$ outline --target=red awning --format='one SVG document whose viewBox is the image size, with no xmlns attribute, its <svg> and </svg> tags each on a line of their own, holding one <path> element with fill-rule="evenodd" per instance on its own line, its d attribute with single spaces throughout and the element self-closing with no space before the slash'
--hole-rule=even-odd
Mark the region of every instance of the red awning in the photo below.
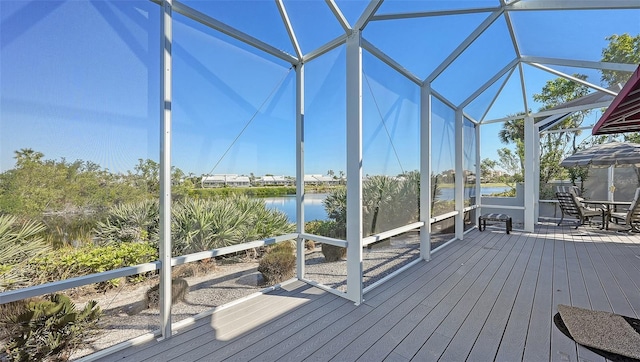
<svg viewBox="0 0 640 362">
<path fill-rule="evenodd" d="M 592 129 L 592 135 L 640 131 L 640 65 L 623 88 L 614 99 L 603 115 Z"/>
</svg>

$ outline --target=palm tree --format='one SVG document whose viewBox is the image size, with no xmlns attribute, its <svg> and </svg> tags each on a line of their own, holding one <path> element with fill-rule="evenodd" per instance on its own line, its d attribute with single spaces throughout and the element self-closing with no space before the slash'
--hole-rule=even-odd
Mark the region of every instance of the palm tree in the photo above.
<svg viewBox="0 0 640 362">
<path fill-rule="evenodd" d="M 521 112 L 514 116 L 523 116 L 523 118 L 520 118 L 506 121 L 503 125 L 503 127 L 498 134 L 500 141 L 505 144 L 515 143 L 516 147 L 516 153 L 518 156 L 520 163 L 520 170 L 524 170 L 524 117 L 525 113 Z M 511 117 L 515 115 L 507 115 Z"/>
<path fill-rule="evenodd" d="M 14 152 L 15 154 L 14 158 L 16 159 L 16 166 L 20 167 L 24 166 L 32 162 L 40 163 L 45 154 L 35 151 L 30 148 L 24 148 Z"/>
<path fill-rule="evenodd" d="M 363 184 L 363 215 L 365 231 L 369 231 L 369 235 L 376 233 L 379 222 L 382 222 L 382 229 L 385 229 L 393 223 L 394 207 L 394 203 L 398 201 L 399 182 L 397 178 L 381 175 L 369 177 Z"/>
</svg>

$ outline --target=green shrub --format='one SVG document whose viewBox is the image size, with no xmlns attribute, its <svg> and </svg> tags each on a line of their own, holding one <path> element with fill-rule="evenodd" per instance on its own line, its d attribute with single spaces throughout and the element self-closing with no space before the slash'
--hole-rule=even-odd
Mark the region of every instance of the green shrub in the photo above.
<svg viewBox="0 0 640 362">
<path fill-rule="evenodd" d="M 295 186 L 265 186 L 263 187 L 221 187 L 201 189 L 192 189 L 188 191 L 189 196 L 197 198 L 206 198 L 227 197 L 233 195 L 256 196 L 262 197 L 275 196 L 294 195 L 296 194 L 296 190 Z"/>
<path fill-rule="evenodd" d="M 283 242 L 269 248 L 267 252 L 261 259 L 257 270 L 262 274 L 266 284 L 277 284 L 294 277 L 296 265 L 296 256 L 294 255 L 295 249 L 291 242 Z"/>
<path fill-rule="evenodd" d="M 324 236 L 339 239 L 346 239 L 346 232 L 344 224 L 331 220 L 326 221 L 318 220 L 305 223 L 305 231 L 310 234 Z M 324 243 L 321 243 L 321 250 L 327 262 L 331 262 L 340 260 L 346 256 L 346 248 L 339 247 Z"/>
<path fill-rule="evenodd" d="M 316 220 L 305 223 L 305 232 L 310 234 L 329 237 L 339 239 L 346 239 L 346 229 L 344 224 L 337 222 L 333 220 Z"/>
<path fill-rule="evenodd" d="M 119 243 L 98 247 L 84 247 L 79 249 L 67 248 L 51 252 L 41 257 L 35 258 L 30 262 L 26 271 L 32 273 L 32 280 L 37 280 L 41 282 L 51 282 L 94 273 L 98 273 L 119 268 L 152 262 L 158 259 L 158 251 L 150 242 L 143 243 Z M 114 279 L 107 282 L 99 284 L 98 289 L 107 289 L 119 285 L 119 279 Z M 140 279 L 135 275 L 128 278 L 131 282 Z"/>
<path fill-rule="evenodd" d="M 93 328 L 101 314 L 100 309 L 95 301 L 89 301 L 83 310 L 78 311 L 68 297 L 58 294 L 49 296 L 49 300 L 34 301 L 29 303 L 25 311 L 11 320 L 16 327 L 6 347 L 7 356 L 13 361 L 40 361 L 46 359 L 67 360 L 74 349 L 79 347 L 88 342 L 87 338 L 93 333 Z"/>
</svg>

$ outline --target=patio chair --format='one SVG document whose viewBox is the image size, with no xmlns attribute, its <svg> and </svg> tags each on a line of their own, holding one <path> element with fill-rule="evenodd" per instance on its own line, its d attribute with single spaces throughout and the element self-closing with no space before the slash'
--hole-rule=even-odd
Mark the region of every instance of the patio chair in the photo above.
<svg viewBox="0 0 640 362">
<path fill-rule="evenodd" d="M 555 193 L 559 203 L 562 213 L 558 226 L 562 223 L 565 215 L 573 216 L 579 219 L 579 222 L 576 229 L 581 225 L 584 225 L 588 220 L 590 224 L 591 217 L 598 216 L 602 217 L 603 223 L 605 217 L 603 209 L 596 209 L 587 207 L 582 204 L 581 198 L 576 195 L 574 191 L 570 189 L 569 191 L 559 191 Z"/>
<path fill-rule="evenodd" d="M 630 230 L 637 232 L 640 232 L 640 188 L 637 188 L 635 194 L 633 201 L 629 207 L 628 211 L 624 212 L 612 212 L 610 216 L 614 219 L 619 220 L 623 220 L 625 225 L 629 226 Z"/>
</svg>

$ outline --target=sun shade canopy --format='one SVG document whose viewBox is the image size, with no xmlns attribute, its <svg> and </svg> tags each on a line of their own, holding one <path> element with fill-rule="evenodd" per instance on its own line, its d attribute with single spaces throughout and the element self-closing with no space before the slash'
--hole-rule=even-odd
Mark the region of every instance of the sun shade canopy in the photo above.
<svg viewBox="0 0 640 362">
<path fill-rule="evenodd" d="M 606 111 L 594 127 L 592 131 L 592 135 L 605 134 L 620 133 L 636 131 L 640 131 L 640 65 L 618 95 L 613 101 Z"/>
<path fill-rule="evenodd" d="M 600 166 L 623 165 L 631 165 L 640 164 L 640 144 L 616 142 L 611 142 L 604 144 L 596 145 L 587 149 L 581 150 L 566 158 L 561 162 L 561 166 L 567 167 L 578 166 Z"/>
</svg>

